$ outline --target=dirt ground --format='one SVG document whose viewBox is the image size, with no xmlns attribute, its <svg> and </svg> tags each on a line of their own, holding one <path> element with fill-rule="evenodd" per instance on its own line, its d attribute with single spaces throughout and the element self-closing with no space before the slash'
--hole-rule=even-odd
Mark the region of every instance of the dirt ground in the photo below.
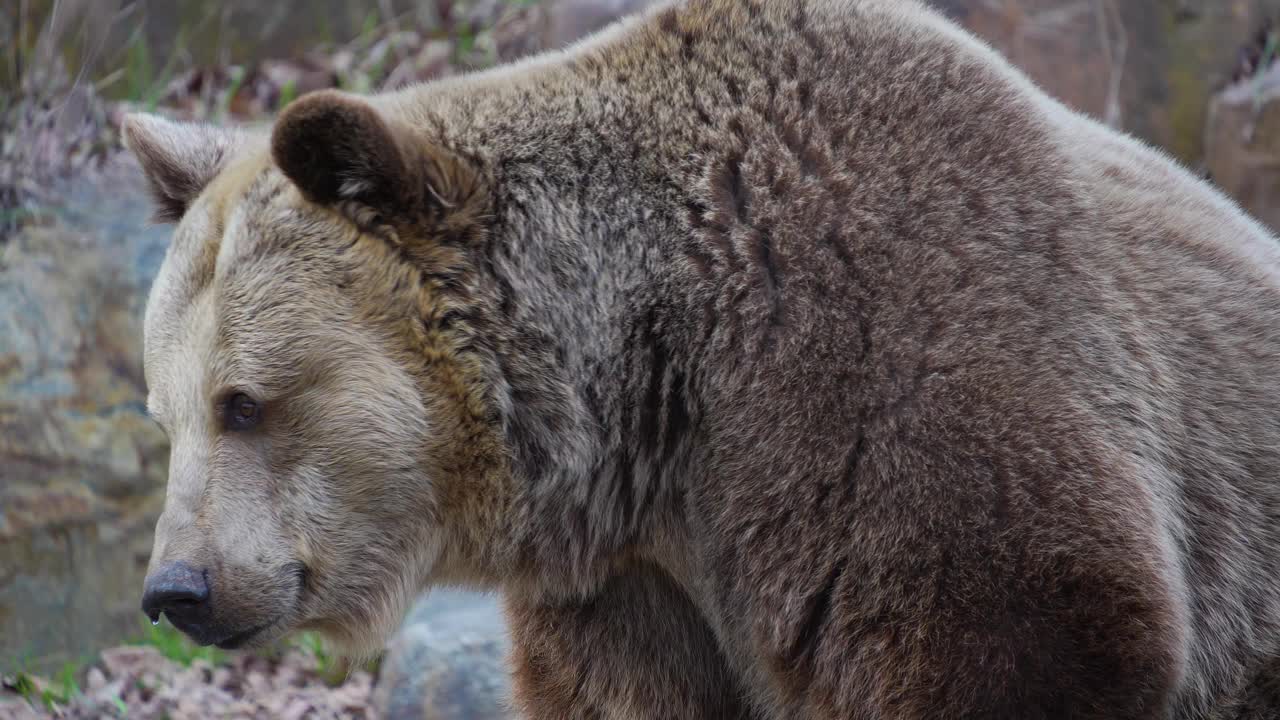
<svg viewBox="0 0 1280 720">
<path fill-rule="evenodd" d="M 233 655 L 217 665 L 198 658 L 186 667 L 163 656 L 157 648 L 145 646 L 122 646 L 103 651 L 99 662 L 89 669 L 83 685 L 64 702 L 25 703 L 9 678 L 0 694 L 0 720 L 27 720 L 37 718 L 72 718 L 77 719 L 122 718 L 188 720 L 200 718 L 228 718 L 298 720 L 324 720 L 332 718 L 378 718 L 372 703 L 373 676 L 363 669 L 351 673 L 335 687 L 324 677 L 316 657 L 302 650 L 292 650 L 275 659 L 251 655 Z"/>
</svg>

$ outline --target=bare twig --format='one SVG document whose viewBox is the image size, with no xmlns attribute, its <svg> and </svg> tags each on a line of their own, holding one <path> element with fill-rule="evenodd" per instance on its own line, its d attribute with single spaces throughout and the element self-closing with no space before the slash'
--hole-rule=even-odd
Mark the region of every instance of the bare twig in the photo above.
<svg viewBox="0 0 1280 720">
<path fill-rule="evenodd" d="M 1097 9 L 1100 38 L 1109 73 L 1108 93 L 1104 113 L 1104 122 L 1114 128 L 1121 128 L 1123 124 L 1123 110 L 1121 100 L 1122 84 L 1128 46 L 1127 32 L 1121 15 L 1113 0 L 1097 0 Z M 1115 37 L 1113 48 L 1112 33 Z"/>
</svg>

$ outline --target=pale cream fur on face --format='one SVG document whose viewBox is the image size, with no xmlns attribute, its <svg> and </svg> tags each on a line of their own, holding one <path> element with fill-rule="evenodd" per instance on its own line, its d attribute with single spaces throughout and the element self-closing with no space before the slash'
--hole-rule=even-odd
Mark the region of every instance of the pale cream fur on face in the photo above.
<svg viewBox="0 0 1280 720">
<path fill-rule="evenodd" d="M 180 560 L 211 569 L 218 612 L 239 627 L 274 622 L 253 644 L 260 644 L 296 627 L 321 629 L 348 656 L 368 655 L 379 650 L 427 579 L 441 549 L 431 521 L 435 513 L 420 453 L 430 428 L 415 380 L 392 357 L 393 338 L 375 323 L 356 321 L 363 310 L 330 286 L 330 277 L 293 253 L 358 238 L 357 230 L 339 216 L 306 202 L 270 165 L 259 143 L 248 142 L 187 208 L 151 293 L 146 312 L 145 364 L 149 410 L 170 436 L 172 451 L 165 510 L 158 523 L 151 565 Z M 264 404 L 264 428 L 248 433 L 230 433 L 221 425 L 217 406 L 230 392 L 246 392 Z M 305 585 L 292 589 L 286 568 L 306 566 Z M 181 147 L 167 132 L 163 152 L 200 154 L 201 149 Z M 134 128 L 133 145 L 145 143 L 148 128 Z"/>
</svg>

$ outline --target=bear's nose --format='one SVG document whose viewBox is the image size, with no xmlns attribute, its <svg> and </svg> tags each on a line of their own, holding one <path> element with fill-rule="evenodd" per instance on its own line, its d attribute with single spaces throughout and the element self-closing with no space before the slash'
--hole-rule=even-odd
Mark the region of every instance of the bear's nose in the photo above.
<svg viewBox="0 0 1280 720">
<path fill-rule="evenodd" d="M 147 577 L 144 583 L 142 610 L 153 622 L 158 621 L 160 614 L 164 613 L 174 625 L 180 627 L 200 622 L 210 614 L 209 600 L 210 596 L 206 573 L 196 569 L 183 562 L 171 562 L 163 565 Z"/>
</svg>

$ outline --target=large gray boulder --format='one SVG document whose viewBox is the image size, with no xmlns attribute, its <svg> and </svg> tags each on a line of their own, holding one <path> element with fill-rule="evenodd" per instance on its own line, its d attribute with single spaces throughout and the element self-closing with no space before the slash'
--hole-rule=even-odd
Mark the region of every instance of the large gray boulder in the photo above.
<svg viewBox="0 0 1280 720">
<path fill-rule="evenodd" d="M 512 717 L 508 709 L 508 684 L 505 658 L 508 647 L 506 627 L 494 597 L 447 590 L 436 590 L 420 599 L 391 643 L 382 664 L 373 703 L 386 720 L 417 719 L 444 720 L 499 720 Z"/>
</svg>

